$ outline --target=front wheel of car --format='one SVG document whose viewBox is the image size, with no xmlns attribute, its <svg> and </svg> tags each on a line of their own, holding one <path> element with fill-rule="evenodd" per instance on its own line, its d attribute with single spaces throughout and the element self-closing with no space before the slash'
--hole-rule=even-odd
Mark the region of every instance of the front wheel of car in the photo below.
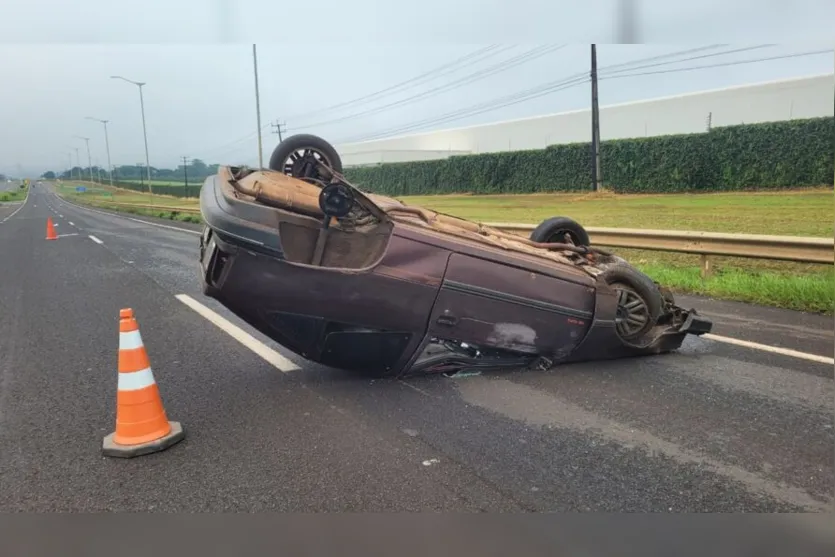
<svg viewBox="0 0 835 557">
<path fill-rule="evenodd" d="M 629 342 L 636 341 L 649 332 L 656 324 L 663 311 L 664 298 L 652 280 L 636 270 L 624 265 L 618 265 L 608 268 L 600 277 L 617 293 L 616 328 L 618 336 L 623 340 Z"/>
</svg>

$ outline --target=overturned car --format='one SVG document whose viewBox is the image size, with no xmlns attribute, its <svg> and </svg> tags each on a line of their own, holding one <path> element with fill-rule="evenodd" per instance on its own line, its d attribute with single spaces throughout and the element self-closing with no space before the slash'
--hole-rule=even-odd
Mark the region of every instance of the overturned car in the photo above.
<svg viewBox="0 0 835 557">
<path fill-rule="evenodd" d="M 445 372 L 477 368 L 548 368 L 564 362 L 656 354 L 678 349 L 687 335 L 708 333 L 713 325 L 694 310 L 677 307 L 672 294 L 618 256 L 591 245 L 584 227 L 564 216 L 545 220 L 527 238 L 381 196 L 362 192 L 344 179 L 340 157 L 331 145 L 315 135 L 296 135 L 283 140 L 271 155 L 269 171 L 225 166 L 203 183 L 199 204 L 206 225 L 199 244 L 203 291 L 261 332 L 302 357 L 328 366 L 383 376 Z"/>
</svg>

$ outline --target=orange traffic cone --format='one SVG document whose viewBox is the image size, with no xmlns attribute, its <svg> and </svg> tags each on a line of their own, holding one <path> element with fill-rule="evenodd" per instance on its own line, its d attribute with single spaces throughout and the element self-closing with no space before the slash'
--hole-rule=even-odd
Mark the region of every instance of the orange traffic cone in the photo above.
<svg viewBox="0 0 835 557">
<path fill-rule="evenodd" d="M 47 229 L 46 240 L 56 240 L 57 237 L 51 217 L 48 217 L 47 224 Z"/>
<path fill-rule="evenodd" d="M 104 455 L 127 458 L 162 451 L 182 440 L 185 432 L 179 422 L 168 422 L 161 398 L 139 330 L 132 309 L 121 309 L 120 314 L 116 427 L 114 432 L 104 438 L 102 449 Z"/>
</svg>

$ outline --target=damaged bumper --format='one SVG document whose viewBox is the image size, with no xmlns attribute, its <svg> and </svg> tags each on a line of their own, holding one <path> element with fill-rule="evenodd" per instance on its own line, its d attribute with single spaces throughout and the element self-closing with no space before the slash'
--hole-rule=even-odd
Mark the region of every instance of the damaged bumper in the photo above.
<svg viewBox="0 0 835 557">
<path fill-rule="evenodd" d="M 691 309 L 686 312 L 686 317 L 677 332 L 683 334 L 701 335 L 711 332 L 713 323 L 710 320 L 698 314 L 698 313 L 695 309 Z"/>
</svg>

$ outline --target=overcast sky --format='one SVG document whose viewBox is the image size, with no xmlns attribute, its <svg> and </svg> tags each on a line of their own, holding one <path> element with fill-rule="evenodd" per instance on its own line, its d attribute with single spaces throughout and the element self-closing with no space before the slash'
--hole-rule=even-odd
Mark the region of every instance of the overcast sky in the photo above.
<svg viewBox="0 0 835 557">
<path fill-rule="evenodd" d="M 76 146 L 86 166 L 86 143 L 73 135 L 88 136 L 94 164 L 107 165 L 102 125 L 84 117 L 107 119 L 113 165 L 144 162 L 138 87 L 109 77 L 115 74 L 146 83 L 144 95 L 151 165 L 174 168 L 183 155 L 213 163 L 258 163 L 251 42 L 257 42 L 265 160 L 278 140 L 268 125 L 277 118 L 286 123 L 288 133 L 318 133 L 334 143 L 395 133 L 411 124 L 464 109 L 589 71 L 589 42 L 614 43 L 625 37 L 616 20 L 618 0 L 580 2 L 511 0 L 323 1 L 308 4 L 250 0 L 102 1 L 68 2 L 37 0 L 19 3 L 4 2 L 0 43 L 0 173 L 37 175 L 47 169 L 64 170 Z M 835 18 L 834 0 L 737 0 L 686 2 L 679 0 L 634 0 L 637 10 L 635 33 L 630 42 L 651 42 L 655 45 L 601 44 L 598 48 L 601 105 L 734 85 L 832 72 L 835 57 L 831 26 Z M 583 84 L 464 118 L 445 120 L 414 131 L 448 128 L 589 107 L 589 84 Z M 650 67 L 633 73 L 709 65 L 830 49 L 830 53 L 687 71 L 605 79 L 607 66 L 719 44 L 731 43 L 677 56 L 702 58 Z M 332 110 L 323 109 L 380 91 L 476 52 L 481 54 L 385 95 Z M 769 44 L 779 44 L 718 56 L 713 54 Z M 671 58 L 648 61 L 643 65 L 675 60 Z"/>
</svg>

